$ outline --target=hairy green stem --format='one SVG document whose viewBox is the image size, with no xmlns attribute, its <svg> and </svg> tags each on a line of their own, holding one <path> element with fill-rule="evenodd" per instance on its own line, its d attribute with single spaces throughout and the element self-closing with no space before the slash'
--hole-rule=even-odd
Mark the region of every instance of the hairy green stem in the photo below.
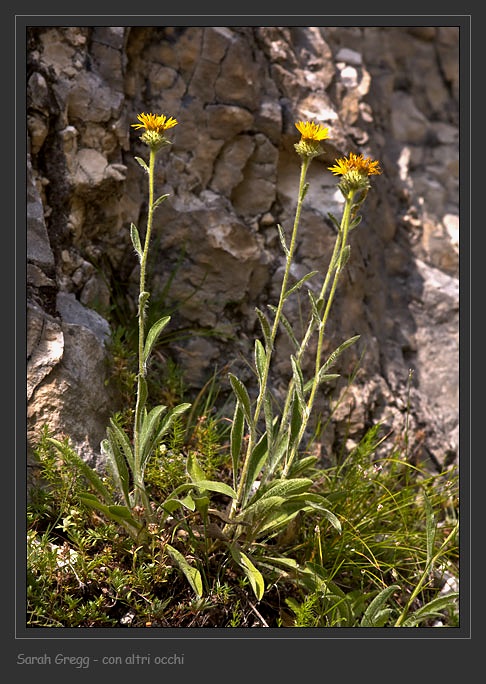
<svg viewBox="0 0 486 684">
<path fill-rule="evenodd" d="M 140 262 L 138 319 L 138 360 L 137 393 L 134 422 L 134 471 L 135 503 L 144 506 L 146 516 L 150 516 L 150 509 L 142 476 L 141 459 L 142 458 L 140 441 L 143 413 L 145 406 L 145 389 L 146 363 L 144 357 L 145 327 L 145 309 L 147 302 L 148 294 L 145 289 L 146 275 L 146 270 L 153 219 L 154 187 L 154 173 L 156 152 L 155 148 L 150 148 L 149 171 L 149 197 L 147 223 L 145 239 Z"/>
<path fill-rule="evenodd" d="M 332 254 L 323 285 L 322 285 L 318 300 L 323 302 L 328 288 L 330 279 L 335 267 L 341 244 L 342 232 L 341 228 L 338 232 Z M 293 375 L 290 379 L 284 407 L 282 412 L 281 425 L 281 431 L 288 428 L 290 412 L 295 386 L 295 381 Z M 306 349 L 310 339 L 316 327 L 317 323 L 315 317 L 311 314 L 306 331 L 300 345 L 295 357 L 299 364 Z"/>
<path fill-rule="evenodd" d="M 306 404 L 305 413 L 297 437 L 289 454 L 283 472 L 284 477 L 287 475 L 296 455 L 300 444 L 307 428 L 307 424 L 310 417 L 319 383 L 319 375 L 320 371 L 324 336 L 327 322 L 344 263 L 344 257 L 346 249 L 355 191 L 351 189 L 346 196 L 340 228 L 341 237 L 337 239 L 335 249 L 321 293 L 321 298 L 327 289 L 331 271 L 334 275 L 330 291 L 319 325 L 318 339 L 315 360 L 314 375 L 309 397 Z M 311 319 L 308 330 L 314 327 Z M 336 251 L 339 254 L 336 259 Z"/>
<path fill-rule="evenodd" d="M 291 239 L 287 250 L 285 268 L 281 286 L 279 299 L 271 332 L 269 346 L 266 350 L 265 364 L 260 384 L 260 388 L 255 407 L 251 426 L 249 426 L 249 437 L 237 492 L 237 499 L 233 501 L 232 513 L 241 501 L 246 482 L 247 474 L 251 456 L 257 438 L 256 431 L 267 389 L 268 379 L 274 342 L 279 326 L 286 294 L 290 271 L 296 245 L 296 240 L 303 202 L 307 189 L 305 181 L 311 157 L 302 157 L 298 197 Z"/>
</svg>

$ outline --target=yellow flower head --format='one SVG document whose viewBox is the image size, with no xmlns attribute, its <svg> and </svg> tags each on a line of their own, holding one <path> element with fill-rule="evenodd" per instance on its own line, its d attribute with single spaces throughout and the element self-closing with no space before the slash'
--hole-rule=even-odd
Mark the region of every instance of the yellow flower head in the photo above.
<svg viewBox="0 0 486 684">
<path fill-rule="evenodd" d="M 294 124 L 301 135 L 300 141 L 296 144 L 294 146 L 298 154 L 304 159 L 310 159 L 322 153 L 322 149 L 319 142 L 326 139 L 329 137 L 328 132 L 329 129 L 324 127 L 320 124 L 307 121 L 299 121 Z"/>
<path fill-rule="evenodd" d="M 378 162 L 369 158 L 364 158 L 363 154 L 357 155 L 351 152 L 348 157 L 337 159 L 333 167 L 328 167 L 333 174 L 342 176 L 339 186 L 344 196 L 350 192 L 363 191 L 366 193 L 370 187 L 369 176 L 374 175 L 378 175 L 382 173 Z"/>
<path fill-rule="evenodd" d="M 294 124 L 298 130 L 301 134 L 301 139 L 308 141 L 314 141 L 318 142 L 325 139 L 329 137 L 328 133 L 329 129 L 322 126 L 313 122 L 304 122 L 300 121 Z"/>
<path fill-rule="evenodd" d="M 136 116 L 141 123 L 130 124 L 137 129 L 144 128 L 148 131 L 153 131 L 158 133 L 162 133 L 166 130 L 173 127 L 178 124 L 177 120 L 171 117 L 169 118 L 164 115 L 158 115 L 150 113 L 142 113 Z"/>
<path fill-rule="evenodd" d="M 136 129 L 145 129 L 145 131 L 139 138 L 155 152 L 159 150 L 162 146 L 170 144 L 170 141 L 165 137 L 164 132 L 178 124 L 178 121 L 172 117 L 169 118 L 164 115 L 158 115 L 150 113 L 142 113 L 136 116 L 140 123 L 130 124 Z"/>
<path fill-rule="evenodd" d="M 344 175 L 352 171 L 356 172 L 364 176 L 377 175 L 382 173 L 379 165 L 379 161 L 374 161 L 369 158 L 364 158 L 362 154 L 358 155 L 350 153 L 348 158 L 341 158 L 336 161 L 335 166 L 329 167 L 329 170 L 333 172 L 336 175 Z"/>
</svg>

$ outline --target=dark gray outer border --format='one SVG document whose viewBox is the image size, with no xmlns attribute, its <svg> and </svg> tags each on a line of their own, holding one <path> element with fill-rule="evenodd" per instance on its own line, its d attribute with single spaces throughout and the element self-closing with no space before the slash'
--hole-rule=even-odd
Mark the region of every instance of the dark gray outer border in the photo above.
<svg viewBox="0 0 486 684">
<path fill-rule="evenodd" d="M 451 14 L 422 14 L 424 3 L 409 3 L 406 7 L 407 14 L 373 14 L 367 2 L 358 7 L 371 13 L 360 15 L 321 15 L 316 13 L 299 15 L 157 15 L 128 15 L 97 14 L 87 15 L 53 14 L 36 15 L 17 7 L 15 12 L 4 12 L 2 26 L 6 34 L 0 48 L 4 53 L 3 65 L 12 77 L 9 91 L 12 114 L 5 122 L 3 129 L 10 160 L 4 178 L 5 196 L 12 217 L 3 224 L 14 259 L 7 258 L 0 273 L 6 281 L 2 292 L 8 293 L 8 314 L 12 316 L 13 339 L 4 352 L 3 359 L 14 392 L 6 394 L 3 413 L 6 427 L 13 427 L 13 446 L 3 454 L 11 479 L 6 483 L 8 528 L 13 538 L 4 559 L 3 605 L 8 607 L 3 619 L 4 649 L 8 668 L 17 664 L 19 653 L 29 656 L 47 654 L 54 663 L 56 654 L 91 657 L 89 669 L 66 666 L 17 665 L 16 677 L 46 676 L 52 681 L 64 681 L 78 671 L 95 681 L 120 674 L 120 666 L 101 665 L 102 657 L 136 653 L 150 656 L 177 654 L 184 657 L 184 666 L 171 668 L 143 665 L 131 669 L 133 675 L 158 672 L 159 682 L 174 673 L 178 682 L 189 681 L 195 676 L 234 678 L 235 673 L 258 681 L 257 672 L 272 676 L 286 675 L 285 682 L 295 675 L 310 677 L 315 673 L 323 678 L 340 674 L 347 684 L 351 675 L 369 675 L 372 680 L 393 675 L 397 666 L 409 677 L 432 675 L 460 673 L 459 647 L 469 646 L 472 640 L 471 601 L 471 314 L 471 40 L 472 14 L 452 10 Z M 25 30 L 27 26 L 112 25 L 116 26 L 163 25 L 204 26 L 215 25 L 402 26 L 409 25 L 460 26 L 461 91 L 460 156 L 461 178 L 460 212 L 461 224 L 460 290 L 461 378 L 461 627 L 457 629 L 402 629 L 398 632 L 383 629 L 257 629 L 163 629 L 150 631 L 134 629 L 25 629 L 23 622 L 25 611 L 25 383 L 26 335 L 25 312 L 25 190 L 26 186 L 25 97 Z"/>
</svg>

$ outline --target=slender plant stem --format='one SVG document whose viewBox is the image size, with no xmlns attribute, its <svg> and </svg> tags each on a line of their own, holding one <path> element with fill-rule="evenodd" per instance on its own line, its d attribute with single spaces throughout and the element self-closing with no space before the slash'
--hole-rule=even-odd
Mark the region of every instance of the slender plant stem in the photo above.
<svg viewBox="0 0 486 684">
<path fill-rule="evenodd" d="M 136 504 L 142 503 L 146 509 L 146 515 L 150 516 L 150 510 L 146 508 L 148 504 L 143 481 L 141 463 L 142 458 L 140 441 L 143 412 L 146 400 L 145 382 L 146 370 L 146 365 L 144 357 L 145 325 L 145 308 L 147 303 L 148 295 L 145 289 L 146 275 L 146 269 L 153 218 L 154 182 L 154 174 L 156 151 L 150 147 L 149 170 L 149 200 L 146 233 L 140 264 L 138 322 L 138 361 L 137 394 L 134 423 L 134 472 L 135 500 Z"/>
<path fill-rule="evenodd" d="M 330 279 L 335 267 L 336 261 L 341 244 L 342 230 L 339 228 L 336 238 L 332 254 L 327 271 L 319 296 L 318 301 L 323 302 L 328 288 Z M 288 429 L 290 411 L 295 387 L 295 380 L 293 376 L 290 379 L 284 407 L 282 412 L 281 425 L 281 431 Z M 311 314 L 306 331 L 295 357 L 299 364 L 317 324 L 315 316 Z"/>
<path fill-rule="evenodd" d="M 337 240 L 337 245 L 339 242 L 339 255 L 337 258 L 335 268 L 333 268 L 333 258 L 328 272 L 328 276 L 333 270 L 334 275 L 330 291 L 319 326 L 317 347 L 315 359 L 314 375 L 302 422 L 299 429 L 298 435 L 289 454 L 283 471 L 284 477 L 288 474 L 289 469 L 296 455 L 298 448 L 306 430 L 309 417 L 311 413 L 319 384 L 319 377 L 320 371 L 324 336 L 327 322 L 337 287 L 338 282 L 344 265 L 344 257 L 346 250 L 351 215 L 355 191 L 351 190 L 346 196 L 340 228 L 341 238 Z M 323 293 L 327 288 L 327 277 L 323 287 Z"/>
<path fill-rule="evenodd" d="M 142 297 L 145 292 L 146 270 L 151 232 L 152 231 L 153 215 L 154 183 L 154 172 L 156 151 L 150 148 L 149 171 L 149 198 L 147 224 L 146 233 L 140 267 L 140 275 L 139 296 Z M 145 377 L 145 365 L 143 357 L 144 337 L 145 308 L 141 307 L 139 311 L 139 372 L 140 376 Z"/>
<path fill-rule="evenodd" d="M 242 495 L 246 483 L 246 479 L 251 456 L 256 440 L 256 431 L 267 389 L 268 379 L 274 342 L 279 326 L 286 295 L 291 266 L 296 246 L 296 240 L 303 202 L 307 189 L 305 180 L 311 159 L 311 157 L 302 157 L 299 187 L 298 197 L 291 239 L 287 250 L 285 268 L 281 286 L 279 299 L 271 332 L 269 344 L 266 350 L 265 363 L 260 384 L 260 388 L 253 415 L 252 423 L 249 427 L 249 437 L 237 492 L 237 498 L 233 503 L 233 509 L 237 506 L 238 502 L 241 503 Z"/>
</svg>

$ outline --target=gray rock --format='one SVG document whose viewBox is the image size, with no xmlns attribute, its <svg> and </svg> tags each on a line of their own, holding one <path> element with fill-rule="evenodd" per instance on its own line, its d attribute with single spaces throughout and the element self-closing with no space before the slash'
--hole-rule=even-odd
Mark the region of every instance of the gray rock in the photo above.
<svg viewBox="0 0 486 684">
<path fill-rule="evenodd" d="M 63 322 L 69 324 L 80 326 L 85 328 L 92 332 L 103 346 L 111 334 L 109 323 L 104 318 L 95 311 L 84 306 L 76 299 L 75 295 L 71 293 L 59 292 L 56 300 L 59 313 Z"/>
</svg>

